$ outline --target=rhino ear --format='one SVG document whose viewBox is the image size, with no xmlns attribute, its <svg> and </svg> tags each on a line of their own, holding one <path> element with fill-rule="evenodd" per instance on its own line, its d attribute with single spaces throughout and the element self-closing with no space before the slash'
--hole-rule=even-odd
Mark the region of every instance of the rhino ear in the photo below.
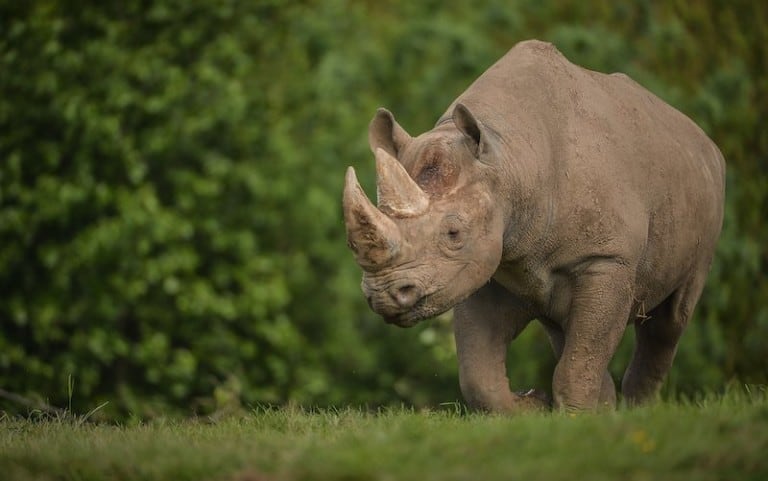
<svg viewBox="0 0 768 481">
<path fill-rule="evenodd" d="M 465 105 L 458 103 L 455 107 L 452 114 L 452 119 L 457 128 L 463 133 L 468 142 L 470 150 L 477 159 L 480 155 L 484 150 L 485 139 L 482 131 L 482 126 Z"/>
<path fill-rule="evenodd" d="M 404 147 L 413 139 L 396 121 L 393 114 L 384 108 L 379 108 L 376 114 L 370 123 L 369 128 L 369 144 L 372 152 L 376 153 L 377 149 L 381 148 L 394 157 L 399 159 Z"/>
</svg>

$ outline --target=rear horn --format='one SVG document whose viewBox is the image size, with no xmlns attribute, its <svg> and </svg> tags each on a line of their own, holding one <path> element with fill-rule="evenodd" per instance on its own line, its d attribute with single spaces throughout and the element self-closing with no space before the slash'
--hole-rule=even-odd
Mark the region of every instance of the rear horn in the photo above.
<svg viewBox="0 0 768 481">
<path fill-rule="evenodd" d="M 405 170 L 401 163 L 382 148 L 377 148 L 375 152 L 377 176 L 377 196 L 379 209 L 389 216 L 402 218 L 418 216 L 427 210 L 429 203 L 429 197 L 416 183 Z"/>
</svg>

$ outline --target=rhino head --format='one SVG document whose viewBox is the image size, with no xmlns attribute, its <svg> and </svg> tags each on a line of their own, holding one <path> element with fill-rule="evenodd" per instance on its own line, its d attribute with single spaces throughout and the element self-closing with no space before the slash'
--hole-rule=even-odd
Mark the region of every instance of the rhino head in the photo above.
<svg viewBox="0 0 768 481">
<path fill-rule="evenodd" d="M 445 312 L 477 290 L 491 278 L 501 259 L 504 227 L 503 214 L 493 195 L 497 176 L 493 163 L 486 162 L 492 155 L 493 144 L 484 128 L 465 107 L 460 104 L 453 109 L 453 114 L 431 131 L 413 138 L 399 126 L 390 112 L 380 108 L 369 126 L 369 141 L 376 160 L 377 184 L 377 207 L 370 201 L 360 186 L 352 166 L 346 172 L 343 205 L 348 243 L 363 271 L 362 289 L 371 308 L 388 322 L 403 327 L 411 327 L 419 321 Z"/>
</svg>

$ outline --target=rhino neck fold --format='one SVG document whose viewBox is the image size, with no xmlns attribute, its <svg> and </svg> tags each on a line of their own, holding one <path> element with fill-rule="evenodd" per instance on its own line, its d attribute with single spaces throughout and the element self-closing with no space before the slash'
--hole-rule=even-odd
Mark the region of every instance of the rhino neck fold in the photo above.
<svg viewBox="0 0 768 481">
<path fill-rule="evenodd" d="M 498 187 L 499 203 L 503 206 L 505 223 L 503 259 L 515 259 L 519 252 L 529 252 L 539 250 L 546 242 L 555 217 L 556 199 L 558 192 L 552 181 L 554 177 L 550 169 L 552 163 L 548 158 L 551 152 L 545 147 L 535 148 L 533 142 L 538 140 L 517 131 L 505 141 L 497 155 L 498 165 L 502 166 L 498 174 Z"/>
</svg>

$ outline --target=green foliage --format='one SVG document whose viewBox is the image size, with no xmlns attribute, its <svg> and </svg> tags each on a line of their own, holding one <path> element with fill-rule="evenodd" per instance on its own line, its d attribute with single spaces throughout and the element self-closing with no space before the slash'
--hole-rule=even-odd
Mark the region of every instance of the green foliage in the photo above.
<svg viewBox="0 0 768 481">
<path fill-rule="evenodd" d="M 405 332 L 386 327 L 367 309 L 358 288 L 359 272 L 345 246 L 339 203 L 344 167 L 355 164 L 368 191 L 373 192 L 372 164 L 366 143 L 366 126 L 377 106 L 388 106 L 412 134 L 427 130 L 455 96 L 515 42 L 532 36 L 552 41 L 572 60 L 593 69 L 626 72 L 694 118 L 721 146 L 729 165 L 726 219 L 718 257 L 697 315 L 681 347 L 669 389 L 689 392 L 735 379 L 767 383 L 763 340 L 768 338 L 768 262 L 762 242 L 768 235 L 762 216 L 768 207 L 768 133 L 762 128 L 768 108 L 766 8 L 761 2 L 717 2 L 617 5 L 612 2 L 433 2 L 131 1 L 116 6 L 45 0 L 0 5 L 0 380 L 6 390 L 66 406 L 68 377 L 75 377 L 74 404 L 84 410 L 109 400 L 101 415 L 152 416 L 164 411 L 208 412 L 242 404 L 296 402 L 316 405 L 405 403 L 429 406 L 459 398 L 448 317 Z M 510 352 L 510 375 L 516 388 L 547 385 L 553 361 L 541 332 L 533 329 Z"/>
</svg>

